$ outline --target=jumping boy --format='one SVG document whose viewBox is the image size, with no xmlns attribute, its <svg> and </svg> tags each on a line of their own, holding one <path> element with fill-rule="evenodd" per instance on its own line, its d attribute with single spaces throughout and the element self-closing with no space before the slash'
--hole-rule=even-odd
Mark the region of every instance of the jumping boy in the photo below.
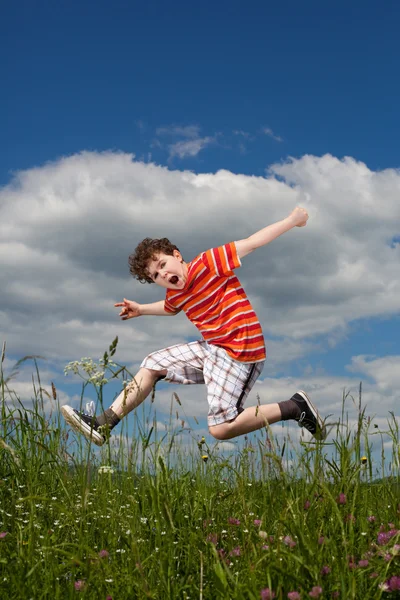
<svg viewBox="0 0 400 600">
<path fill-rule="evenodd" d="M 142 283 L 155 283 L 166 290 L 165 300 L 149 304 L 140 304 L 126 299 L 114 305 L 121 308 L 119 315 L 123 321 L 145 315 L 172 316 L 183 310 L 202 335 L 202 340 L 173 346 L 152 353 L 144 359 L 136 376 L 104 413 L 96 417 L 66 405 L 61 408 L 62 414 L 71 427 L 101 447 L 112 429 L 131 411 L 139 406 L 149 394 L 158 380 L 182 384 L 206 384 L 208 404 L 208 428 L 211 435 L 218 440 L 225 440 L 254 431 L 278 421 L 292 419 L 312 433 L 315 438 L 321 440 L 327 435 L 324 423 L 305 392 L 299 390 L 288 400 L 270 404 L 243 408 L 244 402 L 263 368 L 266 356 L 263 334 L 259 321 L 234 271 L 241 266 L 241 259 L 260 247 L 264 246 L 292 228 L 305 226 L 309 216 L 304 208 L 296 207 L 287 218 L 266 227 L 247 238 L 208 250 L 187 264 L 178 249 L 167 239 L 144 239 L 129 258 L 130 273 Z"/>
</svg>

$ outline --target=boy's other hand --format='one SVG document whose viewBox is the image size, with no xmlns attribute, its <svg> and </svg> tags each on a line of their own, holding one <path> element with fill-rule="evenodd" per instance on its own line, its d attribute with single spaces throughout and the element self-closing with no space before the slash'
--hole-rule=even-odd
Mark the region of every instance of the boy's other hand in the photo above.
<svg viewBox="0 0 400 600">
<path fill-rule="evenodd" d="M 306 225 L 309 216 L 307 212 L 304 208 L 298 207 L 296 207 L 291 213 L 288 218 L 292 221 L 294 225 L 298 227 L 302 227 Z"/>
<path fill-rule="evenodd" d="M 114 304 L 115 307 L 122 307 L 120 314 L 121 320 L 125 320 L 141 316 L 140 308 L 139 304 L 133 301 L 128 300 L 124 298 L 122 302 Z"/>
</svg>

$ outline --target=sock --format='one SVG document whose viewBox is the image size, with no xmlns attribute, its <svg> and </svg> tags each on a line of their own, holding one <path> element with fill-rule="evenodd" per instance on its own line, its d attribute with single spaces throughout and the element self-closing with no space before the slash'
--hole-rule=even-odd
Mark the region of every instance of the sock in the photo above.
<svg viewBox="0 0 400 600">
<path fill-rule="evenodd" d="M 290 399 L 282 402 L 278 403 L 278 405 L 281 411 L 282 416 L 282 420 L 289 420 L 293 419 L 298 420 L 301 414 L 301 410 L 296 402 Z"/>
<path fill-rule="evenodd" d="M 96 418 L 97 421 L 99 425 L 102 425 L 107 424 L 111 430 L 112 429 L 119 423 L 121 419 L 115 414 L 111 408 L 109 408 Z"/>
</svg>

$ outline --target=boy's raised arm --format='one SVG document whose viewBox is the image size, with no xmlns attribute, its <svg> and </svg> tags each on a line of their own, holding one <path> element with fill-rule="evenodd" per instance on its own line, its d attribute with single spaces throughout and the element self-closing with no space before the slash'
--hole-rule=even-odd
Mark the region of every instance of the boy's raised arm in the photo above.
<svg viewBox="0 0 400 600">
<path fill-rule="evenodd" d="M 113 306 L 118 307 L 122 307 L 119 315 L 121 318 L 121 320 L 127 320 L 129 319 L 147 315 L 164 316 L 174 316 L 174 313 L 168 312 L 164 310 L 164 300 L 149 304 L 140 304 L 134 301 L 131 301 L 124 298 L 123 302 L 117 303 Z"/>
<path fill-rule="evenodd" d="M 269 243 L 284 233 L 295 227 L 302 227 L 306 225 L 308 218 L 308 213 L 304 208 L 296 207 L 289 216 L 282 220 L 268 226 L 258 231 L 247 238 L 235 242 L 239 258 L 243 257 L 254 251 L 256 249 Z"/>
</svg>

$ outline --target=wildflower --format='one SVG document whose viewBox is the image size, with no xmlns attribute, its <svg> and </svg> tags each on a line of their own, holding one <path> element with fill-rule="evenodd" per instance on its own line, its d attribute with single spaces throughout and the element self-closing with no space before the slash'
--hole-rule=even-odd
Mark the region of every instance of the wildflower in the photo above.
<svg viewBox="0 0 400 600">
<path fill-rule="evenodd" d="M 74 586 L 76 591 L 82 591 L 84 589 L 85 585 L 85 581 L 83 580 L 78 580 L 74 582 Z"/>
<path fill-rule="evenodd" d="M 299 593 L 300 592 L 294 591 L 290 592 L 288 592 L 287 596 L 289 600 L 301 600 L 301 597 Z"/>
<path fill-rule="evenodd" d="M 259 531 L 259 536 L 263 539 L 267 539 L 268 537 L 268 536 L 267 532 L 263 531 Z"/>
<path fill-rule="evenodd" d="M 361 459 L 361 463 L 364 465 L 366 465 L 368 461 L 367 457 L 366 456 L 362 456 Z"/>
<path fill-rule="evenodd" d="M 207 462 L 209 457 L 207 456 L 209 455 L 205 455 L 205 454 L 201 456 L 201 457 L 203 461 L 203 462 Z"/>
<path fill-rule="evenodd" d="M 310 508 L 311 504 L 311 502 L 307 499 L 304 504 L 304 510 L 308 510 Z"/>
<path fill-rule="evenodd" d="M 325 538 L 324 536 L 320 536 L 318 540 L 318 544 L 321 545 L 323 545 L 325 542 Z"/>
<path fill-rule="evenodd" d="M 345 518 L 346 523 L 347 522 L 350 522 L 354 523 L 356 521 L 356 517 L 352 514 L 348 514 Z"/>
<path fill-rule="evenodd" d="M 323 590 L 322 589 L 320 586 L 313 586 L 312 590 L 309 592 L 309 596 L 312 598 L 317 598 L 321 595 Z"/>
<path fill-rule="evenodd" d="M 112 596 L 108 595 L 107 594 L 106 600 L 112 600 Z"/>
<path fill-rule="evenodd" d="M 239 546 L 238 546 L 234 548 L 233 548 L 231 552 L 230 551 L 229 556 L 239 556 L 241 555 L 241 551 Z"/>
<path fill-rule="evenodd" d="M 98 472 L 100 474 L 106 473 L 110 473 L 110 474 L 114 473 L 114 471 L 111 466 L 107 465 L 104 465 L 99 467 Z"/>
<path fill-rule="evenodd" d="M 376 521 L 376 517 L 372 515 L 367 517 L 368 522 L 372 523 Z"/>
<path fill-rule="evenodd" d="M 0 539 L 1 539 L 5 538 L 8 534 L 8 532 L 0 532 Z"/>
<path fill-rule="evenodd" d="M 358 566 L 362 568 L 367 567 L 369 563 L 370 562 L 366 559 L 363 559 L 358 562 Z"/>
<path fill-rule="evenodd" d="M 253 522 L 255 526 L 261 526 L 262 521 L 259 519 L 255 519 Z"/>
<path fill-rule="evenodd" d="M 398 534 L 398 530 L 394 529 L 389 530 L 391 531 L 386 532 L 382 531 L 378 533 L 377 539 L 377 543 L 380 545 L 386 545 L 392 537 L 393 537 Z"/>
<path fill-rule="evenodd" d="M 296 546 L 296 542 L 288 535 L 289 536 L 285 536 L 283 539 L 284 544 L 292 548 Z"/>
<path fill-rule="evenodd" d="M 218 541 L 218 537 L 217 534 L 212 534 L 214 533 L 207 535 L 206 541 L 214 545 L 216 545 Z"/>
<path fill-rule="evenodd" d="M 386 581 L 387 587 L 388 585 L 388 590 L 386 591 L 399 591 L 400 589 L 400 577 L 398 576 L 392 576 L 391 578 Z"/>
<path fill-rule="evenodd" d="M 229 517 L 228 519 L 228 523 L 231 525 L 238 525 L 236 526 L 240 525 L 240 520 L 237 519 L 232 517 Z"/>
<path fill-rule="evenodd" d="M 344 505 L 346 504 L 347 500 L 346 495 L 344 493 L 340 493 L 338 497 L 336 499 L 337 504 Z"/>
<path fill-rule="evenodd" d="M 99 551 L 98 556 L 101 558 L 108 558 L 109 556 L 109 552 L 105 549 L 103 549 Z"/>
<path fill-rule="evenodd" d="M 261 600 L 272 600 L 276 595 L 274 591 L 273 591 L 269 588 L 265 588 L 261 590 L 260 594 Z"/>
<path fill-rule="evenodd" d="M 321 575 L 326 576 L 324 575 L 328 575 L 331 571 L 331 568 L 328 566 L 323 566 L 321 570 Z"/>
</svg>

